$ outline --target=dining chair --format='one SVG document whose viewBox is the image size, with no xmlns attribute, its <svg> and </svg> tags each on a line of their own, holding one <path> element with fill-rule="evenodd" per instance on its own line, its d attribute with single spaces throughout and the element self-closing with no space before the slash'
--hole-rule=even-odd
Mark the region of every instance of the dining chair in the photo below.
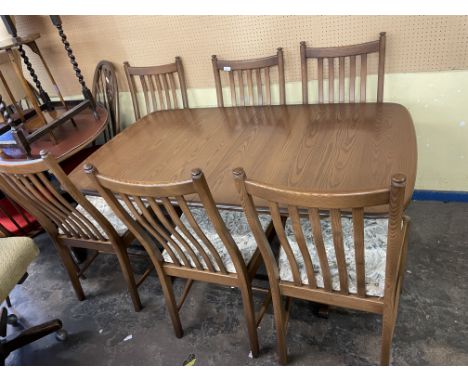
<svg viewBox="0 0 468 382">
<path fill-rule="evenodd" d="M 79 301 L 86 299 L 80 279 L 99 253 L 111 253 L 116 255 L 135 309 L 138 312 L 142 308 L 137 288 L 151 271 L 146 270 L 137 282 L 128 256 L 127 249 L 135 238 L 122 221 L 115 216 L 110 208 L 102 198 L 95 196 L 83 196 L 70 180 L 53 157 L 42 151 L 40 159 L 20 162 L 0 163 L 0 188 L 14 200 L 34 216 L 49 235 L 64 265 Z M 81 248 L 93 250 L 81 267 L 74 261 L 71 252 L 71 248 Z M 60 188 L 68 193 L 67 197 L 61 193 Z"/>
<path fill-rule="evenodd" d="M 359 102 L 362 103 L 366 102 L 366 93 L 368 70 L 368 54 L 378 53 L 377 103 L 383 102 L 383 98 L 385 66 L 386 32 L 381 32 L 378 40 L 360 44 L 336 47 L 307 47 L 305 40 L 300 43 L 301 70 L 302 80 L 302 92 L 303 104 L 308 104 L 308 60 L 312 59 L 317 62 L 318 92 L 318 100 L 320 104 L 326 101 L 329 103 L 345 103 L 347 98 L 349 103 Z M 324 92 L 324 78 L 327 77 L 328 87 L 328 99 L 325 99 Z M 337 68 L 338 70 L 338 97 L 335 98 L 335 81 Z M 345 77 L 348 77 L 348 92 L 346 89 L 346 84 Z"/>
<path fill-rule="evenodd" d="M 156 66 L 142 67 L 131 67 L 128 62 L 124 62 L 124 68 L 133 104 L 135 119 L 137 120 L 149 113 L 160 110 L 169 110 L 189 107 L 184 71 L 181 58 L 177 56 L 174 63 Z M 143 93 L 145 108 L 146 113 L 140 104 L 139 93 Z M 178 89 L 182 100 L 182 107 L 180 105 L 178 94 Z"/>
<path fill-rule="evenodd" d="M 96 102 L 104 106 L 108 112 L 109 118 L 109 123 L 108 127 L 104 132 L 104 141 L 106 142 L 121 132 L 120 125 L 120 111 L 119 92 L 116 74 L 114 65 L 110 61 L 102 60 L 96 65 L 93 80 L 92 92 Z"/>
<path fill-rule="evenodd" d="M 117 79 L 114 66 L 110 61 L 105 60 L 101 60 L 96 66 L 94 73 L 92 91 L 95 102 L 100 104 L 108 111 L 108 124 L 102 135 L 105 143 L 120 133 L 120 112 L 119 93 Z M 66 174 L 69 174 L 87 158 L 102 146 L 96 142 L 82 149 L 70 157 L 59 163 Z"/>
<path fill-rule="evenodd" d="M 334 306 L 379 314 L 383 316 L 382 321 L 381 364 L 388 365 L 390 361 L 391 347 L 404 273 L 407 249 L 409 218 L 404 215 L 404 199 L 406 180 L 405 175 L 397 174 L 392 177 L 389 189 L 341 194 L 310 192 L 274 186 L 248 179 L 243 169 L 239 168 L 232 171 L 247 219 L 257 242 L 267 271 L 271 291 L 276 331 L 279 360 L 282 365 L 287 363 L 286 334 L 291 297 Z M 257 215 L 253 198 L 267 205 L 281 246 L 277 257 L 263 234 Z M 388 219 L 366 218 L 364 212 L 366 207 L 389 205 Z M 287 219 L 284 228 L 282 222 L 286 215 Z M 282 307 L 282 296 L 287 301 Z"/>
<path fill-rule="evenodd" d="M 229 84 L 231 99 L 231 106 L 268 105 L 272 105 L 271 78 L 271 69 L 277 66 L 279 94 L 279 105 L 285 105 L 285 87 L 284 64 L 283 52 L 282 48 L 278 48 L 276 55 L 259 58 L 240 60 L 221 60 L 215 55 L 212 56 L 212 61 L 216 90 L 218 107 L 224 107 L 223 90 L 220 72 L 226 72 L 229 79 Z M 247 83 L 247 93 L 244 89 Z"/>
<path fill-rule="evenodd" d="M 176 337 L 180 338 L 183 334 L 179 313 L 194 281 L 199 281 L 239 288 L 241 293 L 251 350 L 254 357 L 258 356 L 259 350 L 256 321 L 252 297 L 251 281 L 259 265 L 260 256 L 255 241 L 242 211 L 218 211 L 203 173 L 200 169 L 192 170 L 192 179 L 175 183 L 162 183 L 158 184 L 142 182 L 132 183 L 107 177 L 89 164 L 86 170 L 94 186 L 113 209 L 116 216 L 125 223 L 144 247 L 152 260 L 162 287 L 167 309 L 171 318 Z M 185 287 L 178 303 L 174 294 L 171 277 L 186 279 Z M 271 238 L 272 228 L 271 219 L 266 215 L 259 215 L 260 224 L 266 231 L 266 236 Z M 195 196 L 201 201 L 198 207 L 189 206 L 189 200 Z M 177 204 L 183 213 L 179 216 L 172 204 Z"/>
</svg>

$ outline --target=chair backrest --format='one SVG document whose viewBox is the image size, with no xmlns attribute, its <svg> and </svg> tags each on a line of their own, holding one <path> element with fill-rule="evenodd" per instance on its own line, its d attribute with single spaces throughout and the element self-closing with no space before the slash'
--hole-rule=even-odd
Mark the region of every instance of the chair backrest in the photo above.
<svg viewBox="0 0 468 382">
<path fill-rule="evenodd" d="M 13 199 L 38 219 L 43 228 L 54 236 L 60 235 L 72 239 L 91 240 L 97 242 L 107 242 L 111 240 L 117 240 L 118 235 L 110 223 L 79 191 L 63 171 L 55 159 L 45 152 L 41 152 L 41 159 L 29 161 L 15 162 L 8 163 L 4 162 L 0 164 L 0 188 Z M 64 197 L 59 191 L 59 187 L 65 190 L 73 200 Z M 75 204 L 81 205 L 87 214 L 81 212 L 75 208 Z M 55 183 L 50 175 L 54 177 L 58 184 Z"/>
<path fill-rule="evenodd" d="M 129 183 L 119 180 L 111 179 L 99 173 L 92 165 L 88 165 L 86 170 L 100 194 L 104 197 L 115 213 L 127 226 L 148 252 L 159 267 L 163 259 L 157 245 L 164 249 L 174 265 L 190 270 L 194 269 L 211 273 L 224 274 L 228 273 L 217 245 L 205 235 L 203 226 L 209 224 L 216 234 L 216 239 L 218 244 L 222 243 L 224 251 L 231 259 L 237 273 L 245 275 L 246 267 L 237 245 L 225 225 L 215 204 L 202 171 L 198 169 L 192 170 L 192 179 L 177 183 L 150 184 L 141 182 L 135 183 Z M 191 196 L 198 196 L 201 206 L 204 210 L 203 218 L 198 215 L 198 219 L 188 205 L 187 200 Z M 173 204 L 177 204 L 184 215 L 179 216 Z M 126 209 L 120 204 L 117 198 L 124 203 Z M 200 225 L 202 219 L 206 220 Z"/>
<path fill-rule="evenodd" d="M 322 222 L 324 214 L 329 216 L 335 256 L 339 279 L 339 293 L 345 296 L 355 292 L 349 290 L 347 265 L 343 241 L 342 216 L 344 212 L 352 216 L 356 282 L 356 290 L 358 297 L 366 298 L 365 277 L 364 208 L 381 205 L 389 205 L 388 231 L 385 276 L 385 295 L 389 288 L 393 287 L 397 276 L 404 232 L 403 214 L 406 179 L 404 175 L 393 175 L 390 189 L 376 191 L 336 194 L 307 192 L 268 185 L 247 179 L 243 168 L 233 170 L 234 177 L 248 221 L 263 257 L 269 275 L 270 283 L 278 278 L 279 271 L 277 261 L 261 228 L 253 199 L 262 200 L 268 206 L 279 241 L 286 254 L 292 275 L 292 281 L 295 286 L 313 289 L 321 288 L 316 281 L 311 257 L 305 237 L 312 237 L 316 251 L 321 274 L 323 278 L 323 291 L 332 293 L 332 276 L 330 272 L 330 259 L 325 248 Z M 284 228 L 282 217 L 290 217 L 293 234 L 300 253 L 294 254 Z M 298 259 L 304 263 L 309 285 L 304 285 L 300 275 Z M 305 223 L 310 232 L 304 232 L 301 221 Z"/>
<path fill-rule="evenodd" d="M 160 110 L 168 110 L 182 108 L 188 108 L 188 103 L 187 90 L 181 57 L 176 57 L 174 63 L 164 65 L 145 67 L 131 67 L 128 62 L 124 62 L 124 67 L 132 99 L 134 110 L 136 120 L 152 112 Z M 139 92 L 143 94 L 145 103 L 146 112 L 144 112 L 139 102 L 138 97 Z M 180 89 L 182 101 L 182 107 L 179 107 L 180 104 L 177 93 L 177 89 Z"/>
<path fill-rule="evenodd" d="M 303 104 L 308 104 L 308 59 L 313 59 L 317 61 L 318 93 L 318 97 L 319 103 L 324 103 L 324 77 L 328 78 L 328 103 L 344 103 L 347 97 L 349 103 L 353 103 L 357 100 L 362 103 L 366 102 L 367 70 L 367 55 L 373 53 L 378 53 L 378 69 L 377 102 L 383 102 L 383 96 L 384 82 L 386 33 L 381 31 L 379 40 L 353 45 L 337 47 L 325 47 L 315 48 L 306 46 L 306 42 L 302 41 L 300 45 Z M 335 87 L 336 69 L 338 69 L 338 97 L 335 97 Z M 349 77 L 349 89 L 346 93 L 345 86 L 345 77 Z M 359 78 L 359 91 L 356 85 L 356 78 Z M 355 94 L 359 92 L 359 97 Z M 338 66 L 335 65 L 338 60 Z M 357 68 L 359 62 L 359 71 Z"/>
<path fill-rule="evenodd" d="M 109 118 L 109 123 L 108 127 L 104 132 L 104 136 L 105 142 L 120 133 L 120 109 L 118 84 L 114 66 L 110 61 L 102 60 L 97 65 L 95 69 L 93 81 L 92 91 L 95 101 L 103 105 L 108 112 Z"/>
<path fill-rule="evenodd" d="M 268 105 L 272 105 L 271 88 L 271 68 L 278 67 L 279 104 L 285 105 L 285 86 L 283 48 L 277 48 L 277 55 L 266 57 L 253 59 L 239 60 L 219 60 L 216 55 L 212 55 L 212 62 L 216 88 L 218 108 L 224 106 L 222 85 L 220 72 L 226 73 L 229 78 L 229 82 L 231 98 L 231 106 Z M 247 84 L 247 92 L 244 90 Z"/>
</svg>

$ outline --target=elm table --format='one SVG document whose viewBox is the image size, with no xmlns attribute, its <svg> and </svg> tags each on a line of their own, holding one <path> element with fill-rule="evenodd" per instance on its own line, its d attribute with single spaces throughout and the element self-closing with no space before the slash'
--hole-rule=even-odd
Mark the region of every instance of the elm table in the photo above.
<svg viewBox="0 0 468 382">
<path fill-rule="evenodd" d="M 103 146 L 85 161 L 91 163 L 104 175 L 125 181 L 168 182 L 190 179 L 190 169 L 198 167 L 204 171 L 215 201 L 222 208 L 241 208 L 232 177 L 232 169 L 240 166 L 244 168 L 248 177 L 280 186 L 326 192 L 341 192 L 370 190 L 388 188 L 392 174 L 403 173 L 408 177 L 405 201 L 408 205 L 414 189 L 417 163 L 417 146 L 414 126 L 408 110 L 401 105 L 393 103 L 333 104 L 186 109 L 155 112 L 139 120 Z M 71 174 L 72 181 L 85 193 L 96 193 L 82 167 L 78 166 Z M 378 206 L 367 213 L 386 213 L 387 206 Z"/>
</svg>

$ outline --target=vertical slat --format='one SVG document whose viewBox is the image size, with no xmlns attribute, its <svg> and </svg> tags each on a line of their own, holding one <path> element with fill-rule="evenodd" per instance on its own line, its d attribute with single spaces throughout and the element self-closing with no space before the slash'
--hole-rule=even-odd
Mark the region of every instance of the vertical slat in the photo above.
<svg viewBox="0 0 468 382">
<path fill-rule="evenodd" d="M 149 76 L 146 76 L 148 80 L 150 93 L 153 107 L 153 110 L 151 111 L 156 111 L 157 109 L 156 95 L 156 91 L 153 80 L 153 76 L 151 75 L 147 75 Z"/>
<path fill-rule="evenodd" d="M 300 45 L 301 69 L 302 93 L 303 104 L 308 104 L 308 76 L 307 69 L 306 42 L 301 40 Z M 319 87 L 320 85 L 320 80 L 319 82 Z"/>
<path fill-rule="evenodd" d="M 350 67 L 349 88 L 349 102 L 354 104 L 355 100 L 355 91 L 356 71 L 356 56 L 350 56 Z"/>
<path fill-rule="evenodd" d="M 378 104 L 379 103 L 383 102 L 384 84 L 385 68 L 385 62 L 386 40 L 386 33 L 381 31 L 380 36 L 379 51 L 378 74 L 377 100 Z"/>
<path fill-rule="evenodd" d="M 278 86 L 279 84 L 280 105 L 284 105 L 286 104 L 285 95 L 285 83 L 284 62 L 283 51 L 282 47 L 277 49 L 278 63 Z"/>
<path fill-rule="evenodd" d="M 328 103 L 334 103 L 334 70 L 335 72 L 334 63 L 334 58 L 332 58 L 334 57 L 328 58 L 328 74 L 329 88 L 329 92 Z"/>
<path fill-rule="evenodd" d="M 169 81 L 172 94 L 173 102 L 173 107 L 174 109 L 178 109 L 179 108 L 177 96 L 177 89 L 174 76 L 176 75 L 173 73 L 168 73 Z"/>
<path fill-rule="evenodd" d="M 217 100 L 218 107 L 223 107 L 224 105 L 220 75 L 220 74 L 217 63 L 217 59 L 216 55 L 212 55 L 212 64 L 215 81 Z"/>
<path fill-rule="evenodd" d="M 124 69 L 128 84 L 132 100 L 134 111 L 135 119 L 138 120 L 141 118 L 140 109 L 138 101 L 136 88 L 134 76 L 129 73 L 129 67 L 130 67 L 128 62 L 124 62 Z"/>
<path fill-rule="evenodd" d="M 317 62 L 318 64 L 318 85 L 319 99 L 319 103 L 323 103 L 324 102 L 323 91 L 323 82 L 324 78 L 323 73 L 323 58 L 321 57 L 319 57 Z"/>
<path fill-rule="evenodd" d="M 308 288 L 317 288 L 317 286 L 311 257 L 307 246 L 302 228 L 300 221 L 300 217 L 296 206 L 288 206 L 288 209 L 293 228 L 297 243 L 301 252 L 304 262 L 306 268 L 306 272 L 308 280 Z"/>
<path fill-rule="evenodd" d="M 185 266 L 191 267 L 182 250 L 152 217 L 146 207 L 140 208 L 142 215 L 137 210 L 132 202 L 126 194 L 120 194 L 120 197 L 126 205 L 134 219 L 140 224 L 150 233 L 155 237 L 157 241 L 161 244 L 171 258 L 174 264 L 178 266 L 182 265 L 170 246 L 175 248 L 179 254 Z M 171 243 L 171 246 L 167 245 Z"/>
<path fill-rule="evenodd" d="M 244 84 L 243 73 L 243 71 L 242 70 L 238 70 L 237 73 L 239 90 L 240 94 L 240 104 L 241 106 L 245 106 Z"/>
<path fill-rule="evenodd" d="M 174 223 L 180 230 L 188 240 L 192 243 L 199 253 L 203 258 L 208 269 L 210 261 L 205 251 L 198 240 L 193 236 L 182 221 L 169 200 L 170 199 L 164 198 L 161 199 L 166 210 L 169 214 L 171 218 Z M 195 253 L 195 259 L 193 260 L 195 264 L 199 264 L 201 269 L 202 266 L 198 258 Z M 155 202 L 151 198 L 150 200 L 150 205 Z"/>
<path fill-rule="evenodd" d="M 163 91 L 159 75 L 155 75 L 155 81 L 158 92 L 160 110 L 164 110 L 164 106 Z"/>
<path fill-rule="evenodd" d="M 219 268 L 221 273 L 227 274 L 224 264 L 216 249 L 211 242 L 206 236 L 202 230 L 199 225 L 195 220 L 185 200 L 182 196 L 177 196 L 176 199 L 180 208 L 189 222 L 192 228 L 208 249 Z M 211 262 L 209 262 L 208 267 L 210 271 L 214 271 L 213 267 Z"/>
<path fill-rule="evenodd" d="M 253 85 L 252 72 L 251 70 L 247 70 L 248 89 L 249 96 L 249 100 L 248 104 L 253 105 L 254 105 L 253 90 Z"/>
<path fill-rule="evenodd" d="M 141 84 L 144 97 L 145 101 L 146 109 L 146 114 L 150 113 L 150 107 L 148 93 L 148 88 L 146 83 L 146 79 L 144 75 L 141 75 L 139 76 Z"/>
<path fill-rule="evenodd" d="M 365 265 L 364 242 L 364 212 L 363 208 L 354 208 L 352 211 L 353 226 L 354 236 L 355 258 L 356 269 L 357 289 L 357 294 L 361 297 L 365 297 L 366 293 L 365 280 Z"/>
<path fill-rule="evenodd" d="M 171 104 L 169 89 L 169 87 L 165 73 L 160 75 L 161 78 L 164 90 L 166 102 L 166 109 L 169 110 L 173 108 Z"/>
<path fill-rule="evenodd" d="M 343 57 L 339 57 L 339 102 L 342 103 L 344 102 L 344 82 L 345 64 L 345 58 Z"/>
<path fill-rule="evenodd" d="M 361 61 L 360 65 L 361 65 L 360 86 L 360 102 L 366 102 L 366 90 L 367 70 L 367 54 L 362 54 L 361 57 Z"/>
<path fill-rule="evenodd" d="M 337 262 L 339 275 L 340 285 L 340 294 L 349 294 L 348 283 L 348 279 L 344 249 L 342 229 L 341 220 L 341 211 L 333 208 L 330 212 L 331 221 L 336 260 Z"/>
<path fill-rule="evenodd" d="M 263 105 L 263 93 L 261 77 L 260 71 L 259 69 L 255 69 L 255 73 L 257 86 L 257 104 L 259 105 Z"/>
<path fill-rule="evenodd" d="M 228 72 L 228 73 L 230 85 L 231 101 L 231 105 L 233 106 L 237 106 L 237 99 L 235 86 L 234 75 L 234 74 L 232 70 Z"/>
<path fill-rule="evenodd" d="M 290 267 L 292 273 L 293 279 L 294 284 L 299 286 L 302 285 L 302 281 L 300 275 L 297 263 L 290 245 L 286 235 L 284 229 L 281 217 L 278 206 L 276 203 L 269 201 L 268 203 L 270 210 L 272 219 L 274 226 L 276 232 L 281 245 L 286 254 Z"/>
<path fill-rule="evenodd" d="M 184 248 L 180 247 L 183 253 L 183 260 L 187 259 L 187 254 L 190 256 L 196 268 L 200 270 L 202 269 L 201 263 L 199 262 L 198 258 L 192 248 L 186 240 L 167 219 L 160 207 L 152 198 L 148 198 L 148 202 L 151 208 L 156 215 L 158 219 L 163 225 L 166 230 L 173 236 L 173 240 L 176 239 L 178 243 L 181 243 Z M 191 262 L 185 263 L 187 267 L 192 267 Z"/>
<path fill-rule="evenodd" d="M 328 260 L 324 244 L 321 226 L 319 211 L 315 208 L 311 208 L 309 211 L 309 219 L 312 227 L 312 231 L 314 242 L 317 252 L 319 258 L 320 266 L 324 284 L 324 289 L 327 291 L 331 291 L 332 287 L 331 278 Z"/>
<path fill-rule="evenodd" d="M 179 81 L 180 89 L 182 98 L 183 108 L 188 108 L 187 85 L 186 87 L 185 76 L 181 58 L 178 55 L 175 59 Z"/>
<path fill-rule="evenodd" d="M 264 71 L 265 75 L 265 79 L 266 95 L 266 99 L 265 101 L 266 105 L 271 105 L 271 98 L 270 79 L 270 71 L 269 67 L 265 67 Z M 278 85 L 281 86 L 281 84 Z"/>
</svg>

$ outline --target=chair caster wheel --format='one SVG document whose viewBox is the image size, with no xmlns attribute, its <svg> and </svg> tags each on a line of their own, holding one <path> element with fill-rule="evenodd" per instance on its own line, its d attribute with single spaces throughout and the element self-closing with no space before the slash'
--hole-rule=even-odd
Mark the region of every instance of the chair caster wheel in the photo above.
<svg viewBox="0 0 468 382">
<path fill-rule="evenodd" d="M 55 336 L 58 341 L 63 342 L 67 340 L 68 338 L 68 334 L 66 330 L 64 329 L 60 329 L 56 331 Z"/>
<path fill-rule="evenodd" d="M 15 314 L 11 314 L 7 316 L 7 323 L 10 325 L 15 327 L 18 326 L 19 322 L 18 318 Z"/>
</svg>

